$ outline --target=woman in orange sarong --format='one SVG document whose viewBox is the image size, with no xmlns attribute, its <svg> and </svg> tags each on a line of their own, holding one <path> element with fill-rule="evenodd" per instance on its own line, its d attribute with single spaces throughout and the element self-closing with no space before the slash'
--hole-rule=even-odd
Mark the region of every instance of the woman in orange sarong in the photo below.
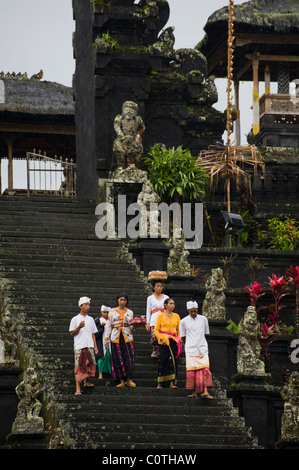
<svg viewBox="0 0 299 470">
<path fill-rule="evenodd" d="M 177 313 L 174 313 L 175 303 L 173 299 L 169 298 L 164 301 L 165 312 L 159 314 L 156 321 L 154 333 L 158 340 L 159 346 L 158 375 L 158 384 L 157 388 L 162 388 L 162 383 L 166 382 L 170 382 L 170 388 L 177 388 L 177 377 L 178 359 L 181 352 L 181 340 L 179 331 L 180 317 Z"/>
</svg>

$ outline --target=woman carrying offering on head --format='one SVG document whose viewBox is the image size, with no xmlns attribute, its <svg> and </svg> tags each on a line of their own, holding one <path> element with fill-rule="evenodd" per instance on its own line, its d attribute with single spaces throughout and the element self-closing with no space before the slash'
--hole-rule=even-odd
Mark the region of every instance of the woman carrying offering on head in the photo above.
<svg viewBox="0 0 299 470">
<path fill-rule="evenodd" d="M 153 291 L 154 291 L 152 295 L 148 296 L 147 300 L 146 313 L 146 321 L 147 319 L 146 329 L 151 332 L 151 342 L 153 350 L 152 351 L 151 357 L 157 358 L 159 354 L 159 348 L 158 341 L 154 333 L 155 325 L 156 320 L 159 314 L 165 311 L 164 306 L 164 302 L 168 297 L 167 295 L 162 293 L 163 285 L 160 280 L 156 280 L 152 282 L 153 287 Z"/>
</svg>

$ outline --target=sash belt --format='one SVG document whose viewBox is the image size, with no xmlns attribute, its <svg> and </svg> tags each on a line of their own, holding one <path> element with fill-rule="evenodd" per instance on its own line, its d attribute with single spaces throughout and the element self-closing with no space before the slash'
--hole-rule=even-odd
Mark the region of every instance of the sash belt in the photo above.
<svg viewBox="0 0 299 470">
<path fill-rule="evenodd" d="M 153 314 L 159 311 L 162 313 L 166 311 L 165 310 L 164 308 L 155 308 L 157 309 L 153 309 L 151 312 L 151 314 Z"/>
<path fill-rule="evenodd" d="M 182 345 L 181 338 L 175 333 L 171 333 L 159 330 L 159 333 L 164 334 L 168 334 L 166 335 L 173 336 L 175 338 L 176 338 L 178 346 L 178 352 L 176 358 L 177 359 L 181 353 L 182 351 Z"/>
</svg>

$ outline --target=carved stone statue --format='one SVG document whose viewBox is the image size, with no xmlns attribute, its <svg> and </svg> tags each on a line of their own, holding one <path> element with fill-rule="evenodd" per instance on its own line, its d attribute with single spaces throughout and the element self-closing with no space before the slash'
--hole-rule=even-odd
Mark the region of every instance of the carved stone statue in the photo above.
<svg viewBox="0 0 299 470">
<path fill-rule="evenodd" d="M 205 284 L 207 291 L 205 298 L 203 302 L 202 313 L 204 315 L 211 320 L 221 320 L 221 321 L 226 319 L 226 312 L 225 303 L 226 297 L 223 291 L 226 289 L 227 285 L 226 281 L 223 275 L 223 272 L 221 268 L 214 268 L 211 270 L 211 274 L 208 278 Z"/>
<path fill-rule="evenodd" d="M 191 267 L 187 259 L 189 255 L 189 251 L 185 249 L 185 239 L 182 229 L 177 229 L 181 231 L 181 237 L 176 236 L 169 239 L 169 257 L 167 263 L 167 274 L 175 276 L 191 276 Z"/>
<path fill-rule="evenodd" d="M 152 55 L 158 55 L 156 54 L 162 55 L 166 57 L 170 57 L 174 52 L 173 48 L 175 41 L 174 33 L 173 32 L 175 28 L 170 26 L 171 27 L 166 28 L 160 35 L 157 42 L 153 44 L 153 45 L 149 47 L 149 53 Z"/>
<path fill-rule="evenodd" d="M 291 375 L 288 383 L 282 387 L 281 395 L 285 402 L 284 405 L 284 412 L 282 416 L 281 423 L 281 438 L 286 440 L 299 439 L 299 371 L 294 371 Z"/>
<path fill-rule="evenodd" d="M 12 426 L 12 432 L 17 433 L 32 432 L 39 433 L 44 431 L 44 420 L 39 415 L 42 405 L 40 401 L 36 398 L 42 393 L 42 385 L 38 382 L 36 373 L 33 368 L 29 368 L 24 373 L 24 379 L 16 388 L 16 393 L 20 400 L 18 406 L 17 416 Z"/>
<path fill-rule="evenodd" d="M 113 144 L 113 152 L 115 161 L 118 167 L 125 168 L 129 165 L 134 164 L 139 168 L 143 150 L 141 135 L 144 133 L 145 127 L 142 119 L 138 114 L 138 106 L 135 102 L 129 101 L 124 101 L 122 108 L 122 114 L 118 114 L 115 118 L 114 123 L 114 129 L 117 135 L 117 136 Z"/>
<path fill-rule="evenodd" d="M 151 204 L 159 204 L 160 200 L 161 200 L 157 193 L 154 190 L 152 183 L 148 180 L 143 183 L 142 190 L 139 194 L 137 199 L 137 203 L 145 206 L 147 214 L 147 224 L 146 228 L 147 230 L 147 234 L 152 233 L 150 234 L 155 234 L 158 236 L 160 232 L 159 211 L 158 209 L 155 210 Z"/>
<path fill-rule="evenodd" d="M 260 329 L 256 311 L 255 306 L 249 306 L 246 311 L 243 318 L 240 323 L 240 333 L 237 351 L 237 369 L 238 373 L 249 375 L 265 375 L 265 364 L 260 358 L 261 347 L 258 338 L 260 334 Z"/>
</svg>

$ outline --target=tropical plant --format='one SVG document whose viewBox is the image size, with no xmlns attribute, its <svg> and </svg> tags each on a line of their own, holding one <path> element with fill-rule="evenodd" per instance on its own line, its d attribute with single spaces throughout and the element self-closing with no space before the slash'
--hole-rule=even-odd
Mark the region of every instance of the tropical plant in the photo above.
<svg viewBox="0 0 299 470">
<path fill-rule="evenodd" d="M 299 247 L 299 223 L 297 220 L 286 217 L 284 221 L 281 220 L 275 217 L 271 219 L 267 219 L 268 227 L 269 231 L 273 233 L 271 235 L 265 231 L 261 231 L 259 235 L 259 240 L 265 241 L 270 249 L 285 250 L 293 250 Z"/>
<path fill-rule="evenodd" d="M 297 338 L 299 338 L 299 266 L 293 267 L 295 266 L 290 266 L 286 271 L 287 276 L 288 274 L 288 282 L 289 282 L 294 286 L 296 295 L 295 317 L 296 333 Z"/>
<path fill-rule="evenodd" d="M 250 294 L 250 305 L 254 306 L 256 309 L 258 312 L 257 303 L 259 299 L 259 298 L 265 294 L 265 290 L 261 287 L 261 284 L 259 284 L 256 282 L 254 282 L 254 283 L 250 285 L 245 287 L 245 291 Z"/>
<path fill-rule="evenodd" d="M 270 361 L 271 355 L 269 350 L 270 344 L 277 340 L 276 339 L 275 335 L 277 332 L 275 325 L 268 326 L 267 323 L 261 323 L 260 326 L 260 334 L 259 341 L 261 345 L 263 350 L 263 355 L 265 364 L 266 372 L 270 371 Z"/>
<path fill-rule="evenodd" d="M 236 323 L 231 320 L 230 319 L 228 326 L 226 328 L 227 330 L 232 331 L 234 332 L 232 333 L 239 334 L 241 331 L 241 322 L 239 322 L 238 326 Z"/>
<path fill-rule="evenodd" d="M 148 176 L 154 187 L 155 192 L 166 202 L 170 202 L 175 201 L 180 203 L 187 202 L 203 201 L 207 194 L 208 190 L 208 173 L 201 168 L 195 165 L 196 159 L 191 155 L 190 150 L 181 148 L 183 146 L 168 148 L 163 144 L 155 144 L 143 159 L 147 166 Z"/>
<path fill-rule="evenodd" d="M 240 234 L 240 242 L 242 246 L 247 247 L 254 247 L 258 239 L 259 227 L 259 222 L 257 221 L 255 216 L 256 212 L 256 205 L 253 201 L 248 188 L 243 184 L 239 187 L 238 196 L 238 212 L 241 216 L 244 224 L 244 227 Z"/>
<path fill-rule="evenodd" d="M 230 254 L 230 256 L 222 258 L 219 259 L 223 266 L 222 268 L 223 270 L 223 275 L 227 283 L 228 285 L 229 283 L 231 271 L 235 268 L 236 268 L 233 263 L 237 259 L 238 255 L 237 253 L 236 255 Z"/>
<path fill-rule="evenodd" d="M 294 327 L 292 326 L 288 326 L 281 321 L 279 317 L 279 313 L 281 309 L 285 308 L 285 305 L 280 304 L 281 300 L 288 294 L 287 280 L 284 276 L 278 277 L 272 273 L 272 277 L 268 277 L 269 281 L 269 289 L 274 299 L 274 303 L 267 306 L 261 305 L 257 306 L 259 299 L 268 291 L 256 282 L 250 285 L 245 287 L 245 291 L 250 294 L 250 304 L 254 306 L 257 312 L 261 310 L 267 310 L 268 314 L 264 322 L 260 322 L 260 334 L 259 341 L 263 349 L 263 355 L 266 367 L 269 371 L 270 355 L 269 348 L 271 343 L 273 343 L 276 339 L 276 335 L 287 334 L 292 334 Z"/>
<path fill-rule="evenodd" d="M 253 283 L 257 280 L 259 273 L 261 270 L 266 268 L 266 265 L 260 262 L 258 258 L 256 257 L 250 257 L 249 259 L 248 257 L 249 271 L 249 275 L 251 282 L 252 283 Z"/>
<path fill-rule="evenodd" d="M 110 34 L 109 31 L 106 32 L 98 35 L 95 40 L 95 44 L 99 46 L 103 44 L 103 45 L 110 46 L 113 50 L 119 49 L 119 45 L 117 41 L 118 40 L 113 39 Z"/>
</svg>

